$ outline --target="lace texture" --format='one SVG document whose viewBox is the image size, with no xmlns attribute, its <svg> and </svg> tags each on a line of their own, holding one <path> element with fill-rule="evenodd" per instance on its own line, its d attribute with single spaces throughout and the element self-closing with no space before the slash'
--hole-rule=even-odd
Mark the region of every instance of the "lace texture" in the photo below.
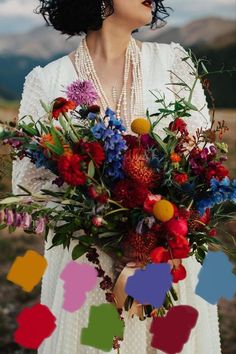
<svg viewBox="0 0 236 354">
<path fill-rule="evenodd" d="M 51 185 L 52 180 L 55 179 L 55 175 L 48 170 L 42 167 L 38 169 L 31 163 L 29 158 L 25 157 L 22 160 L 18 159 L 13 162 L 12 177 L 12 190 L 14 194 L 22 192 L 18 185 L 26 186 L 30 191 L 34 193 L 39 192 L 41 188 L 46 188 Z M 27 75 L 25 79 L 21 102 L 18 116 L 18 120 L 24 118 L 24 123 L 30 122 L 30 118 L 24 116 L 30 115 L 36 121 L 43 116 L 45 112 L 42 107 L 39 100 L 47 101 L 48 99 L 46 93 L 43 88 L 40 78 L 40 74 L 42 69 L 40 66 L 37 66 Z"/>
<path fill-rule="evenodd" d="M 75 240 L 71 243 L 69 251 L 61 246 L 47 250 L 51 245 L 53 234 L 52 230 L 45 245 L 44 255 L 47 261 L 48 266 L 42 280 L 41 303 L 48 306 L 57 319 L 56 323 L 57 327 L 51 336 L 45 339 L 38 350 L 38 354 L 100 354 L 104 352 L 91 347 L 80 345 L 80 332 L 83 327 L 87 327 L 88 323 L 90 306 L 105 303 L 104 293 L 99 287 L 88 293 L 85 305 L 78 311 L 70 313 L 62 309 L 64 294 L 63 282 L 59 276 L 64 267 L 71 259 L 71 252 L 75 244 Z M 197 276 L 200 266 L 192 256 L 182 262 L 187 267 L 188 275 L 186 280 L 177 284 L 176 289 L 179 295 L 179 304 L 191 305 L 199 311 L 199 318 L 196 326 L 192 331 L 189 341 L 183 347 L 182 354 L 221 354 L 217 311 L 217 307 L 209 304 L 194 293 L 197 280 Z M 39 102 L 40 98 L 46 101 L 50 98 L 57 96 L 60 91 L 62 84 L 67 84 L 78 78 L 67 57 L 62 57 L 43 68 L 39 67 L 34 68 L 28 75 L 25 81 L 19 116 L 30 114 L 36 119 L 42 115 L 42 108 Z M 144 80 L 146 84 L 145 90 L 151 87 L 155 89 L 158 81 L 159 89 L 166 93 L 169 98 L 173 100 L 174 96 L 167 89 L 164 84 L 170 79 L 167 69 L 174 69 L 187 83 L 192 81 L 186 63 L 181 61 L 182 54 L 179 49 L 184 50 L 179 44 L 173 42 L 169 44 L 146 43 L 143 55 L 144 60 L 143 64 L 146 68 Z M 163 352 L 153 349 L 150 345 L 152 336 L 149 332 L 151 320 L 140 322 L 137 318 L 129 319 L 125 313 L 126 329 L 120 351 L 121 354 L 163 354 Z M 49 187 L 54 175 L 42 168 L 37 170 L 27 159 L 14 162 L 12 184 L 14 194 L 18 191 L 17 184 L 21 184 L 33 191 L 38 191 L 42 188 Z M 199 112 L 194 112 L 192 116 L 188 121 L 188 128 L 194 132 L 198 126 L 204 124 L 205 120 Z M 109 276 L 113 277 L 112 264 L 112 259 L 99 250 L 101 264 Z M 193 99 L 196 105 L 202 107 L 206 102 L 202 86 L 197 84 Z M 153 97 L 144 94 L 144 105 L 155 111 L 156 107 Z M 77 262 L 88 263 L 87 258 L 83 255 Z M 210 120 L 206 105 L 204 110 L 208 123 Z M 44 79 L 46 75 L 51 84 L 46 86 Z M 159 53 L 162 57 L 161 61 L 155 57 Z M 164 63 L 172 63 L 171 67 Z M 162 124 L 158 128 L 161 133 Z M 118 353 L 113 350 L 109 353 Z"/>
</svg>

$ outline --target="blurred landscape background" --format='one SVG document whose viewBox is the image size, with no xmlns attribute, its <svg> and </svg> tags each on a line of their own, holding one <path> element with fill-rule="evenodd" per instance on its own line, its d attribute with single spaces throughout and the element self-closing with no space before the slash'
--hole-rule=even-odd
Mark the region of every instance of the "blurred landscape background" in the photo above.
<svg viewBox="0 0 236 354">
<path fill-rule="evenodd" d="M 33 13 L 33 9 L 39 4 L 38 0 L 0 0 L 0 121 L 11 121 L 17 117 L 25 77 L 33 67 L 39 65 L 43 66 L 52 61 L 69 53 L 77 47 L 81 38 L 77 37 L 67 40 L 65 36 L 45 25 L 41 17 Z M 176 42 L 181 44 L 186 49 L 190 48 L 198 58 L 206 57 L 210 61 L 206 66 L 210 72 L 236 68 L 236 0 L 208 0 L 207 4 L 204 0 L 181 0 L 177 2 L 173 0 L 164 1 L 164 5 L 172 7 L 174 11 L 169 11 L 170 15 L 165 26 L 152 31 L 144 27 L 134 37 L 142 41 L 165 43 Z M 13 333 L 17 326 L 15 319 L 19 312 L 27 306 L 31 306 L 40 301 L 40 284 L 29 294 L 24 292 L 18 287 L 6 280 L 6 276 L 12 263 L 17 256 L 21 256 L 29 249 L 34 249 L 43 255 L 44 245 L 42 237 L 25 235 L 20 232 L 9 234 L 3 229 L 0 233 L 0 354 L 14 353 L 19 354 L 37 352 L 20 348 L 13 340 Z M 236 175 L 236 73 L 209 74 L 210 85 L 216 108 L 215 121 L 224 119 L 229 127 L 229 132 L 225 134 L 224 140 L 229 146 L 230 154 L 226 165 L 230 170 L 232 177 Z M 236 353 L 236 297 L 231 300 L 221 299 L 218 305 L 219 309 L 222 350 L 222 354 L 231 354 Z M 11 164 L 8 156 L 9 152 L 5 147 L 0 146 L 0 193 L 11 192 Z M 236 227 L 233 222 L 225 226 L 225 231 L 231 233 L 236 241 Z M 218 236 L 229 246 L 235 247 L 233 241 L 225 233 Z M 211 101 L 207 94 L 207 100 L 210 108 L 212 108 Z"/>
</svg>

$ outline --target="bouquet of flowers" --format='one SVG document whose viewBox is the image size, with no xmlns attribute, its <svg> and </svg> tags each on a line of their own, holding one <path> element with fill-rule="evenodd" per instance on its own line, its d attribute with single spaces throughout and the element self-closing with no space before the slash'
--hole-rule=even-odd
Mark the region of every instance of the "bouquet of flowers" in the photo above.
<svg viewBox="0 0 236 354">
<path fill-rule="evenodd" d="M 135 262 L 137 267 L 144 268 L 151 263 L 172 263 L 171 273 L 173 284 L 184 280 L 188 274 L 181 260 L 194 255 L 197 261 L 202 263 L 210 245 L 218 249 L 221 248 L 227 253 L 234 255 L 234 251 L 226 249 L 216 237 L 216 227 L 220 223 L 234 219 L 235 214 L 227 209 L 231 203 L 236 203 L 236 179 L 230 179 L 229 172 L 224 166 L 224 162 L 227 158 L 227 146 L 222 140 L 223 133 L 227 130 L 224 121 L 215 125 L 213 120 L 211 127 L 204 131 L 199 128 L 195 135 L 189 135 L 186 121 L 195 107 L 188 101 L 180 99 L 167 105 L 164 99 L 156 97 L 156 101 L 164 106 L 151 116 L 148 111 L 146 117 L 135 118 L 131 124 L 132 134 L 127 134 L 122 122 L 109 107 L 102 118 L 99 107 L 95 103 L 98 96 L 91 82 L 77 80 L 66 88 L 67 98 L 59 97 L 49 104 L 41 102 L 46 114 L 36 122 L 31 116 L 31 122 L 26 124 L 23 116 L 17 124 L 1 124 L 0 139 L 12 147 L 12 159 L 28 157 L 36 167 L 50 170 L 56 176 L 52 183 L 58 186 L 58 190 L 42 190 L 36 194 L 31 192 L 29 186 L 20 186 L 23 194 L 6 196 L 0 202 L 0 228 L 8 227 L 10 233 L 20 226 L 28 233 L 45 234 L 46 241 L 49 230 L 53 229 L 52 247 L 61 246 L 69 248 L 71 240 L 78 241 L 72 252 L 72 259 L 77 259 L 85 254 L 95 266 L 101 279 L 100 286 L 106 293 L 106 299 L 110 302 L 119 303 L 114 290 L 117 286 L 101 267 L 97 247 L 116 258 L 122 264 L 122 259 Z M 166 293 L 162 306 L 157 309 L 154 305 L 143 304 L 139 317 L 162 316 L 170 309 L 178 297 L 172 285 Z M 163 140 L 156 132 L 159 122 L 167 116 L 172 116 L 172 122 L 164 128 L 166 135 Z M 123 305 L 126 310 L 131 310 L 135 299 L 128 294 Z M 48 207 L 48 202 L 54 202 L 53 207 Z"/>
</svg>

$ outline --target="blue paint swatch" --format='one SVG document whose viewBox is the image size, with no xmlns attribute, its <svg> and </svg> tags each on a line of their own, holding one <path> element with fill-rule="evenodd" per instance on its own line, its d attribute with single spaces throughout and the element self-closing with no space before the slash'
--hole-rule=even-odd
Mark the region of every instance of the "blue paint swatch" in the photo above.
<svg viewBox="0 0 236 354">
<path fill-rule="evenodd" d="M 232 265 L 227 256 L 222 252 L 213 252 L 209 251 L 204 260 L 203 265 L 198 275 L 199 280 L 195 290 L 195 293 L 204 299 L 211 304 L 217 304 L 220 298 L 223 297 L 229 300 L 233 297 L 236 290 L 236 278 L 232 271 Z"/>
</svg>

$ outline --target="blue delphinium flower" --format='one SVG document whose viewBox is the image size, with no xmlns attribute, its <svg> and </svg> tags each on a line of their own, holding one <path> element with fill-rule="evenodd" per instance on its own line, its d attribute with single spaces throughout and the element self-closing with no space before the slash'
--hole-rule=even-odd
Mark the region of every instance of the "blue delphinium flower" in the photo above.
<svg viewBox="0 0 236 354">
<path fill-rule="evenodd" d="M 96 118 L 97 117 L 95 113 L 90 112 L 87 117 L 89 120 L 94 121 Z"/>
<path fill-rule="evenodd" d="M 55 162 L 46 158 L 42 151 L 38 150 L 27 150 L 27 155 L 35 165 L 37 169 L 38 168 L 42 168 L 43 167 L 50 170 L 54 173 L 56 173 L 56 167 Z"/>
<path fill-rule="evenodd" d="M 102 139 L 105 131 L 106 131 L 106 127 L 104 123 L 102 122 L 100 122 L 96 124 L 91 128 L 91 130 L 93 134 L 96 139 Z"/>
<path fill-rule="evenodd" d="M 206 208 L 212 208 L 214 205 L 224 203 L 222 202 L 229 201 L 236 202 L 236 180 L 234 179 L 231 184 L 229 177 L 224 177 L 223 179 L 219 181 L 218 179 L 214 178 L 213 177 L 210 181 L 210 190 L 207 194 L 205 198 L 197 202 L 197 208 L 201 215 L 203 215 L 205 211 Z"/>
<path fill-rule="evenodd" d="M 105 116 L 110 118 L 108 123 L 109 127 L 114 128 L 120 131 L 121 132 L 125 131 L 127 129 L 122 125 L 123 121 L 119 119 L 116 118 L 116 113 L 112 110 L 109 108 L 108 107 L 106 111 L 105 112 Z"/>
<path fill-rule="evenodd" d="M 105 125 L 104 122 L 100 122 L 94 125 L 91 129 L 93 134 L 96 139 L 101 139 L 104 143 L 104 148 L 106 155 L 106 160 L 105 175 L 114 179 L 121 179 L 125 177 L 122 170 L 123 157 L 123 153 L 127 150 L 127 145 L 121 133 L 126 130 L 122 123 L 122 121 L 117 119 L 115 113 L 108 107 L 104 116 L 109 117 L 108 126 Z"/>
</svg>

